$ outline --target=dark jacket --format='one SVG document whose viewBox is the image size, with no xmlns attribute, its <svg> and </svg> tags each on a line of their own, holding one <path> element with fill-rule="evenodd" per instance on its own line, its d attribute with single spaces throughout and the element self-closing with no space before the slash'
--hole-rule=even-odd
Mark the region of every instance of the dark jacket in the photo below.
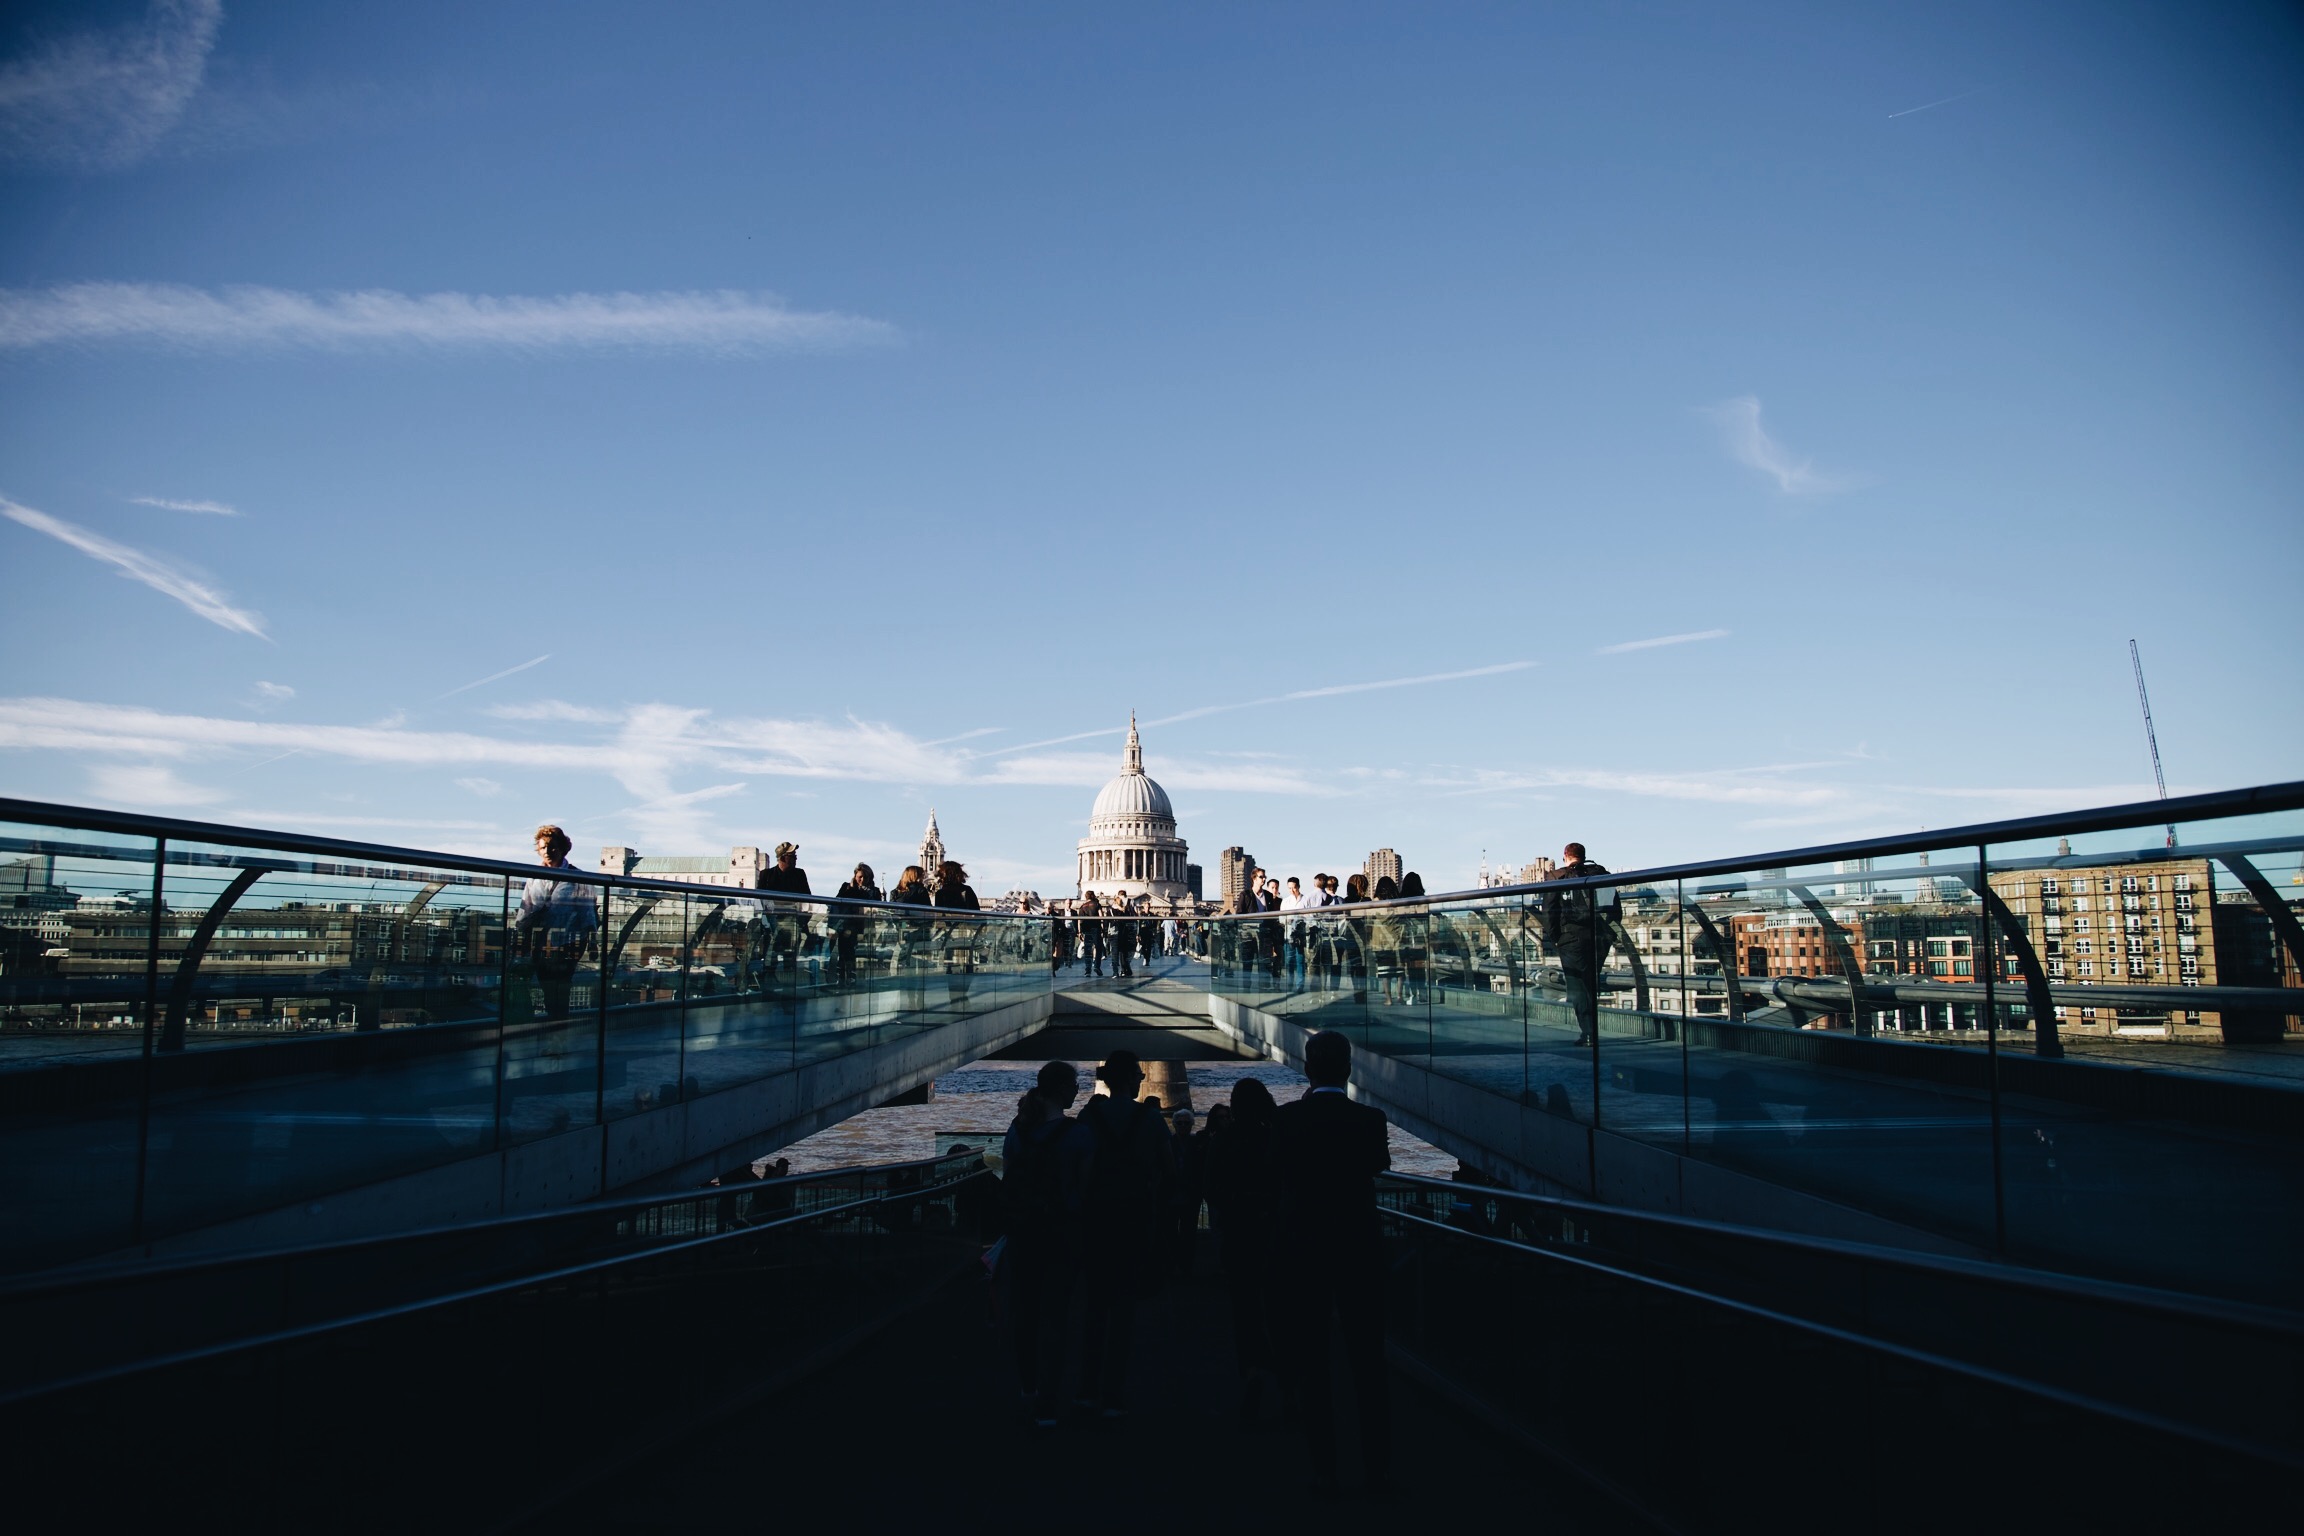
<svg viewBox="0 0 2304 1536">
<path fill-rule="evenodd" d="M 1252 1242 L 1269 1245 L 1278 1219 L 1279 1196 L 1273 1127 L 1237 1122 L 1221 1134 L 1199 1133 L 1212 1138 L 1206 1159 L 1206 1196 L 1211 1209 L 1212 1224 L 1230 1249 L 1235 1233 Z"/>
<path fill-rule="evenodd" d="M 956 885 L 938 885 L 933 892 L 930 904 L 938 908 L 944 908 L 976 911 L 981 910 L 978 898 L 970 886 L 963 883 Z"/>
<path fill-rule="evenodd" d="M 925 883 L 910 887 L 899 887 L 890 894 L 889 901 L 896 904 L 927 906 L 932 905 L 931 893 Z"/>
<path fill-rule="evenodd" d="M 876 885 L 866 884 L 860 885 L 852 881 L 842 883 L 837 892 L 837 896 L 842 899 L 878 901 L 883 899 L 883 893 Z"/>
<path fill-rule="evenodd" d="M 1091 1240 L 1116 1251 L 1150 1246 L 1156 1239 L 1159 1218 L 1176 1200 L 1174 1140 L 1161 1116 L 1140 1101 L 1100 1096 L 1089 1099 L 1064 1139 L 1066 1200 Z"/>
<path fill-rule="evenodd" d="M 1621 909 L 1613 891 L 1604 887 L 1547 892 L 1543 897 L 1543 930 L 1547 949 L 1565 970 L 1585 971 L 1594 969 L 1609 937 L 1607 925 Z M 1561 880 L 1608 874 L 1606 867 L 1587 859 L 1581 863 L 1556 868 L 1546 879 Z"/>
<path fill-rule="evenodd" d="M 805 869 L 796 866 L 788 871 L 772 865 L 759 874 L 757 889 L 787 894 L 804 895 L 812 894 Z"/>
<path fill-rule="evenodd" d="M 1342 1093 L 1316 1090 L 1278 1108 L 1275 1120 L 1283 1250 L 1296 1265 L 1315 1270 L 1330 1264 L 1376 1263 L 1380 1237 L 1373 1179 L 1390 1167 L 1387 1117 L 1379 1109 L 1354 1102 Z"/>
</svg>

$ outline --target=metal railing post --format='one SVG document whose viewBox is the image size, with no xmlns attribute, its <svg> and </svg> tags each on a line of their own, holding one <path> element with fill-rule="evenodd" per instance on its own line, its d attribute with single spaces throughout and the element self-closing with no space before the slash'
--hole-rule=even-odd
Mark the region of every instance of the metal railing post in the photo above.
<svg viewBox="0 0 2304 1536">
<path fill-rule="evenodd" d="M 1996 997 L 1997 981 L 2001 966 L 1998 927 L 1989 908 L 1988 847 L 1980 844 L 1977 848 L 1977 883 L 1987 907 L 1980 925 L 1984 933 L 1983 980 L 1985 995 L 1983 1005 L 1986 1030 L 1988 1093 L 1990 1112 L 1991 1157 L 1995 1252 L 2006 1255 L 2006 1230 L 2001 1091 L 1997 1051 L 1998 1019 Z M 2034 1020 L 2036 1040 L 2042 1021 Z"/>
<path fill-rule="evenodd" d="M 144 1239 L 149 1152 L 149 1126 L 153 1093 L 155 1038 L 159 1000 L 158 977 L 164 902 L 164 872 L 167 848 L 166 836 L 155 837 L 145 974 L 135 1185 L 132 1204 L 131 1243 L 141 1244 Z"/>
</svg>

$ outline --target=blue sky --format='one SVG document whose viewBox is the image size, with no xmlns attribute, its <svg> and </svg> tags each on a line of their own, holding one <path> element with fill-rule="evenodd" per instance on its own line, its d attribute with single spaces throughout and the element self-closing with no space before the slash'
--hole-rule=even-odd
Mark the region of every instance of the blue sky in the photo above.
<svg viewBox="0 0 2304 1536">
<path fill-rule="evenodd" d="M 2131 798 L 2150 792 L 2125 643 L 2141 641 L 2173 789 L 2209 789 L 2302 775 L 2304 28 L 2291 8 L 2112 5 L 313 6 L 14 5 L 0 31 L 0 656 L 0 789 L 27 796 L 518 856 L 535 821 L 665 854 L 795 838 L 821 881 L 855 857 L 900 864 L 932 805 L 981 888 L 1059 890 L 1132 706 L 1198 857 L 1241 842 L 1282 870 L 1343 869 L 1387 843 L 1441 888 L 1579 837 L 1617 868 Z"/>
</svg>

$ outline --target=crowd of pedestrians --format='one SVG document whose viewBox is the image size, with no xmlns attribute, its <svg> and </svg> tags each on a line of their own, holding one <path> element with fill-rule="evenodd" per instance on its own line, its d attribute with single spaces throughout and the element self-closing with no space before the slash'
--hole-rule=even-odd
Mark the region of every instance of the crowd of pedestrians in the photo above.
<svg viewBox="0 0 2304 1536">
<path fill-rule="evenodd" d="M 1188 943 L 1186 925 L 1148 910 L 1145 898 L 1118 895 L 1102 899 L 1090 890 L 1070 912 L 1050 915 L 1050 968 L 1057 975 L 1078 964 L 1084 976 L 1134 977 L 1138 965 L 1148 965 L 1155 957 L 1184 953 Z"/>
<path fill-rule="evenodd" d="M 1073 1114 L 1080 1087 L 1073 1063 L 1049 1062 L 1024 1098 L 1002 1144 L 1005 1227 L 996 1273 L 1006 1301 L 1023 1410 L 1038 1429 L 1055 1429 L 1068 1416 L 1116 1421 L 1127 1414 L 1139 1299 L 1193 1268 L 1202 1206 L 1208 1213 L 1232 1320 L 1240 1414 L 1251 1425 L 1279 1413 L 1304 1434 L 1315 1484 L 1333 1490 L 1339 1477 L 1331 1357 L 1338 1336 L 1357 1411 L 1364 1486 L 1379 1493 L 1388 1487 L 1391 1455 L 1375 1180 L 1390 1164 L 1384 1113 L 1347 1097 L 1352 1048 L 1343 1034 L 1323 1031 L 1305 1047 L 1307 1092 L 1284 1105 L 1257 1079 L 1242 1078 L 1198 1129 L 1187 1110 L 1168 1121 L 1155 1101 L 1139 1101 L 1144 1075 L 1135 1054 L 1118 1050 L 1096 1072 L 1104 1089 Z"/>
</svg>

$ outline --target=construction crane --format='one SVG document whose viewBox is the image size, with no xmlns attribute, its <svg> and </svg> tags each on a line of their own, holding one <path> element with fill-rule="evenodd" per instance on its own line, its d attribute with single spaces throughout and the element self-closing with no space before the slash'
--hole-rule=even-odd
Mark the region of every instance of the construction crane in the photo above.
<svg viewBox="0 0 2304 1536">
<path fill-rule="evenodd" d="M 2137 643 L 2132 637 L 2130 647 L 2132 666 L 2159 798 L 2163 801 L 2167 799 L 2167 790 Z M 2166 846 L 2171 849 L 2177 847 L 2177 835 L 2174 823 L 2166 824 Z"/>
</svg>

